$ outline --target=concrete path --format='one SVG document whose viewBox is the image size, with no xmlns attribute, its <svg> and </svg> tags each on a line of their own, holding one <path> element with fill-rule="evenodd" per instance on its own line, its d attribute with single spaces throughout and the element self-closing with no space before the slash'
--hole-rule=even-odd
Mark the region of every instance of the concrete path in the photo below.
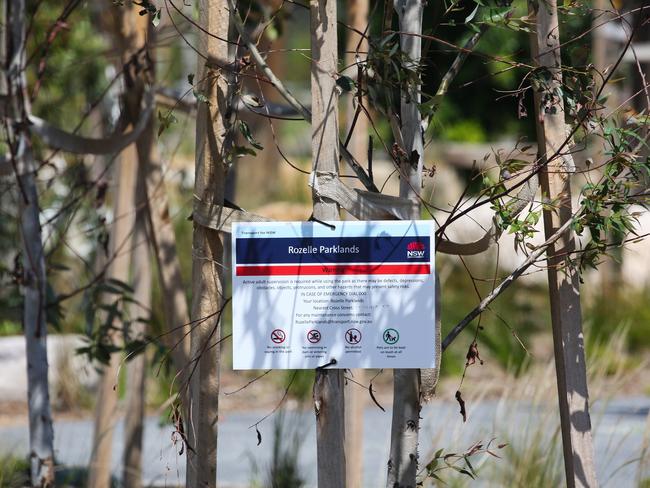
<svg viewBox="0 0 650 488">
<path fill-rule="evenodd" d="M 477 441 L 497 437 L 497 442 L 507 441 L 521 449 L 538 431 L 550 436 L 554 429 L 544 423 L 555 414 L 551 405 L 548 411 L 519 404 L 513 406 L 491 401 L 471 406 L 470 417 L 466 424 L 462 423 L 455 404 L 439 402 L 424 408 L 421 441 L 421 453 L 424 458 L 436 446 L 461 452 Z M 617 399 L 604 407 L 593 408 L 597 467 L 601 486 L 634 487 L 639 455 L 650 409 L 650 397 Z M 255 431 L 248 427 L 268 412 L 244 412 L 225 416 L 219 424 L 219 487 L 250 487 L 255 480 L 264 480 L 272 456 L 274 419 L 268 419 L 259 427 L 263 438 L 262 444 L 258 447 Z M 185 457 L 176 455 L 180 445 L 174 445 L 172 437 L 173 428 L 156 418 L 147 418 L 145 431 L 144 479 L 148 485 L 175 486 L 183 484 Z M 391 414 L 374 408 L 366 410 L 364 449 L 364 487 L 379 487 L 383 484 L 388 449 Z M 299 465 L 309 487 L 315 486 L 316 471 L 314 422 L 311 412 L 288 412 L 285 416 L 284 446 L 294 446 L 299 449 Z M 68 420 L 55 423 L 57 462 L 70 466 L 85 466 L 89 459 L 92 437 L 92 422 L 88 420 Z M 26 455 L 28 443 L 27 427 L 23 426 L 0 426 L 0 454 Z M 123 430 L 120 422 L 114 435 L 113 458 L 113 472 L 119 477 Z M 475 467 L 484 463 L 508 463 L 485 455 L 485 461 L 477 460 Z M 495 486 L 487 479 L 479 477 L 478 486 Z"/>
</svg>

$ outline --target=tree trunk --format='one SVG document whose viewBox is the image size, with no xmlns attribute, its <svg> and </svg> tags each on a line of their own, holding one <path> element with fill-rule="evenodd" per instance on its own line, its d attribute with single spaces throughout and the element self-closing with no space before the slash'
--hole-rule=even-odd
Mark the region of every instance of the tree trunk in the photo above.
<svg viewBox="0 0 650 488">
<path fill-rule="evenodd" d="M 602 89 L 608 67 L 611 68 L 618 57 L 621 47 L 620 43 L 606 37 L 607 28 L 615 24 L 614 15 L 609 0 L 594 0 L 593 4 L 592 37 L 592 61 L 594 68 L 599 74 L 594 77 L 594 93 L 598 93 Z M 598 268 L 602 299 L 616 301 L 623 282 L 622 269 L 622 261 L 623 255 L 621 243 L 623 236 L 609 238 L 610 247 L 608 254 L 604 256 Z M 621 83 L 608 83 L 602 93 L 607 97 L 604 104 L 607 113 L 615 114 L 619 105 L 624 98 L 620 87 Z M 599 169 L 604 167 L 608 158 L 606 154 L 607 150 L 605 139 L 594 138 L 596 142 L 593 152 L 593 168 Z M 616 121 L 616 116 L 611 118 Z"/>
<path fill-rule="evenodd" d="M 593 456 L 593 452 L 581 315 L 578 271 L 570 261 L 570 257 L 575 248 L 573 231 L 569 229 L 562 237 L 548 248 L 548 272 L 555 359 L 567 487 L 597 487 Z M 535 91 L 535 104 L 539 153 L 544 167 L 540 174 L 544 201 L 557 202 L 557 209 L 544 211 L 545 231 L 547 238 L 572 218 L 570 175 L 575 169 L 567 147 L 562 151 L 566 156 L 552 156 L 561 149 L 567 138 L 563 101 L 556 93 L 561 93 L 562 76 L 560 54 L 560 38 L 556 0 L 529 3 L 531 15 L 536 14 L 536 32 L 531 35 L 532 51 L 536 64 L 549 70 L 552 76 L 541 91 Z"/>
<path fill-rule="evenodd" d="M 190 446 L 187 459 L 187 487 L 216 487 L 217 463 L 217 435 L 221 325 L 221 312 L 224 302 L 222 280 L 223 246 L 219 233 L 194 222 L 193 240 L 191 364 L 190 393 L 190 424 L 187 429 Z M 200 0 L 198 4 L 198 17 L 200 26 L 212 35 L 201 32 L 199 36 L 199 52 L 207 56 L 208 62 L 199 56 L 196 78 L 199 82 L 199 90 L 208 99 L 209 104 L 199 101 L 196 125 L 196 148 L 195 199 L 205 205 L 214 207 L 217 212 L 223 205 L 228 153 L 230 149 L 229 119 L 231 102 L 230 74 L 223 68 L 218 70 L 217 66 L 230 66 L 230 50 L 227 43 L 216 38 L 229 39 L 230 16 L 226 0 Z"/>
<path fill-rule="evenodd" d="M 30 460 L 30 473 L 31 485 L 35 487 L 48 487 L 54 485 L 53 432 L 49 395 L 48 374 L 46 311 L 46 289 L 47 283 L 44 254 L 39 216 L 38 192 L 35 179 L 36 170 L 26 116 L 29 111 L 25 73 L 26 29 L 24 0 L 13 0 L 2 5 L 3 16 L 8 22 L 2 24 L 3 35 L 8 25 L 9 32 L 6 52 L 1 52 L 4 58 L 3 68 L 8 65 L 9 69 L 2 87 L 8 100 L 4 115 L 14 120 L 5 120 L 11 153 L 16 165 L 20 204 L 20 225 L 23 265 L 22 281 L 24 298 L 23 305 L 23 324 L 26 343 Z"/>
<path fill-rule="evenodd" d="M 190 329 L 188 305 L 177 250 L 173 223 L 170 217 L 168 196 L 165 185 L 163 167 L 158 155 L 155 140 L 155 121 L 152 117 L 136 142 L 138 157 L 139 179 L 146 182 L 142 191 L 145 196 L 138 205 L 144 207 L 148 239 L 153 247 L 153 255 L 156 262 L 158 278 L 162 296 L 162 304 L 166 330 L 162 340 L 169 349 L 173 364 L 177 375 L 175 379 L 183 407 L 187 406 L 187 381 L 188 360 L 190 353 Z M 151 63 L 151 69 L 142 74 L 137 81 L 140 93 L 144 92 L 145 84 L 155 85 L 156 58 L 155 52 L 148 48 L 156 45 L 156 31 L 150 21 L 140 26 L 142 39 L 147 38 L 147 58 Z M 137 114 L 142 100 L 133 100 L 131 111 Z"/>
<path fill-rule="evenodd" d="M 363 448 L 364 416 L 366 393 L 360 386 L 348 380 L 345 385 L 344 397 L 345 401 L 345 446 L 346 468 L 346 488 L 363 488 Z M 364 369 L 352 369 L 349 373 L 356 382 L 364 384 L 367 376 Z"/>
<path fill-rule="evenodd" d="M 45 264 L 39 219 L 38 195 L 34 176 L 35 166 L 29 138 L 26 134 L 21 132 L 18 139 L 20 148 L 24 151 L 19 169 L 23 174 L 20 178 L 20 183 L 25 193 L 25 200 L 21 201 L 20 220 L 23 250 L 24 285 L 23 324 L 26 341 L 27 375 L 28 379 L 28 402 L 30 437 L 30 472 L 33 486 L 50 486 L 54 479 L 53 462 L 53 431 L 50 406 L 48 379 L 46 308 L 46 281 Z"/>
<path fill-rule="evenodd" d="M 134 229 L 135 187 L 137 168 L 137 162 L 134 145 L 126 148 L 115 164 L 113 181 L 115 185 L 113 212 L 113 221 L 111 232 L 110 262 L 106 271 L 106 278 L 126 283 L 129 279 L 130 258 L 132 243 L 132 234 Z M 93 444 L 90 461 L 88 486 L 92 488 L 110 488 L 112 440 L 117 414 L 118 392 L 117 388 L 119 365 L 121 358 L 121 352 L 111 353 L 109 364 L 102 369 L 96 405 Z M 113 332 L 110 337 L 114 344 L 120 344 L 123 339 Z M 119 323 L 113 326 L 120 327 Z"/>
<path fill-rule="evenodd" d="M 142 486 L 142 453 L 146 390 L 145 386 L 146 372 L 146 356 L 143 350 L 127 362 L 126 372 L 127 376 L 126 406 L 124 436 L 124 458 L 122 482 L 127 487 L 138 488 Z M 151 281 L 152 275 L 149 242 L 147 233 L 144 182 L 139 175 L 138 180 L 138 209 L 136 215 L 136 225 L 134 235 L 134 245 L 131 257 L 133 273 L 134 302 L 129 308 L 130 325 L 129 330 L 129 340 L 145 341 L 146 325 L 151 316 Z"/>
<path fill-rule="evenodd" d="M 365 401 L 367 393 L 355 383 L 348 381 L 345 386 L 345 428 L 346 488 L 361 488 L 363 484 L 363 447 L 364 413 Z M 353 131 L 350 141 L 349 150 L 356 160 L 361 162 L 367 160 L 368 144 L 368 121 L 365 113 L 360 112 L 355 121 L 356 97 L 349 96 L 346 110 L 347 128 Z M 353 30 L 347 30 L 345 65 L 350 67 L 345 74 L 349 76 L 356 76 L 359 72 L 357 62 L 363 62 L 367 59 L 368 44 L 367 39 Z M 369 0 L 352 0 L 347 3 L 347 23 L 354 29 L 367 35 L 369 4 Z M 356 382 L 364 384 L 366 379 L 365 369 L 353 369 L 350 374 Z M 367 102 L 364 96 L 363 103 Z"/>
<path fill-rule="evenodd" d="M 366 62 L 369 45 L 367 39 L 353 30 L 348 30 L 347 35 L 345 61 L 345 65 L 350 67 L 345 71 L 348 76 L 356 76 L 358 72 L 357 62 Z M 357 118 L 354 131 L 348 149 L 357 161 L 363 161 L 367 159 L 368 143 L 368 119 L 362 111 Z M 347 3 L 347 24 L 358 31 L 370 35 L 366 31 L 368 27 L 369 0 L 352 0 Z M 352 125 L 356 109 L 355 98 L 350 96 L 347 103 L 346 114 L 348 131 Z M 365 96 L 362 101 L 367 108 Z"/>
<path fill-rule="evenodd" d="M 337 30 L 336 0 L 310 0 L 311 34 L 312 148 L 312 161 L 315 177 L 321 174 L 338 175 L 339 148 L 338 117 L 338 98 L 335 76 L 338 71 Z M 313 391 L 317 428 L 317 467 L 319 488 L 340 488 L 345 486 L 346 466 L 344 446 L 345 432 L 344 409 L 344 385 L 343 370 L 334 369 L 330 370 L 317 370 Z M 319 197 L 313 192 L 313 217 L 323 221 L 339 221 L 339 205 L 330 199 Z"/>
<path fill-rule="evenodd" d="M 421 406 L 420 389 L 421 384 L 420 369 L 396 369 L 394 373 L 394 390 L 390 455 L 388 463 L 387 488 L 415 488 L 418 463 L 418 444 L 419 422 Z M 400 114 L 402 139 L 406 156 L 400 166 L 400 196 L 412 200 L 417 203 L 411 216 L 412 219 L 420 219 L 419 202 L 418 196 L 422 185 L 423 151 L 423 137 L 421 129 L 421 118 L 418 106 L 420 99 L 420 85 L 413 85 L 407 93 L 402 93 Z M 422 0 L 397 0 L 394 5 L 399 18 L 400 31 L 414 35 L 404 34 L 400 36 L 400 47 L 414 65 L 419 64 L 421 53 L 421 37 L 423 5 Z"/>
<path fill-rule="evenodd" d="M 170 217 L 168 200 L 161 163 L 153 154 L 149 157 L 149 150 L 142 148 L 141 138 L 138 142 L 139 162 L 140 169 L 146 164 L 147 200 L 147 224 L 156 262 L 158 279 L 161 290 L 166 331 L 163 340 L 171 352 L 171 357 L 178 375 L 175 381 L 183 398 L 183 391 L 187 391 L 186 381 L 190 348 L 190 330 L 188 306 L 177 251 L 173 223 Z M 149 142 L 153 139 L 154 120 L 144 132 L 149 134 Z M 151 147 L 151 142 L 143 144 Z"/>
<path fill-rule="evenodd" d="M 137 183 L 138 175 L 138 156 L 135 144 L 124 150 L 116 164 L 115 171 L 117 175 L 113 180 L 116 184 L 113 196 L 114 219 L 111 235 L 111 244 L 110 261 L 105 277 L 123 282 L 129 282 L 131 261 L 134 240 L 136 205 L 136 186 L 142 187 L 142 183 Z M 118 69 L 124 68 L 127 73 L 124 77 L 125 87 L 121 100 L 130 126 L 134 127 L 140 115 L 140 102 L 143 94 L 144 86 L 141 80 L 140 64 L 132 62 L 146 42 L 149 18 L 138 14 L 140 7 L 132 5 L 124 8 L 111 8 L 103 13 L 102 20 L 106 23 L 113 42 L 119 49 L 120 57 Z M 111 465 L 112 437 L 118 411 L 117 407 L 118 397 L 117 387 L 119 366 L 122 354 L 114 352 L 100 379 L 99 392 L 96 410 L 94 440 L 90 466 L 89 483 L 90 488 L 104 488 L 110 486 L 111 475 L 110 471 Z M 121 344 L 124 339 L 114 332 L 111 334 L 113 343 Z M 137 450 L 127 455 L 134 457 Z M 138 198 L 138 202 L 142 204 L 142 198 Z M 133 457 L 130 462 L 135 462 Z"/>
<path fill-rule="evenodd" d="M 138 157 L 139 178 L 147 182 L 142 191 L 146 196 L 139 205 L 144 206 L 148 238 L 153 247 L 153 255 L 156 262 L 158 278 L 162 296 L 162 304 L 166 330 L 162 340 L 171 352 L 171 356 L 177 375 L 175 382 L 180 392 L 182 405 L 186 406 L 188 360 L 190 353 L 190 329 L 188 305 L 177 252 L 173 223 L 170 217 L 168 196 L 165 185 L 163 167 L 158 155 L 155 142 L 155 121 L 152 117 L 136 142 Z M 145 76 L 140 76 L 137 81 L 139 93 L 144 92 L 144 83 L 155 84 L 156 53 L 147 48 L 147 57 L 151 62 L 152 66 Z M 147 38 L 147 47 L 156 45 L 156 30 L 149 21 L 143 25 L 139 25 L 142 39 Z M 132 102 L 131 112 L 137 113 L 142 99 L 137 99 Z"/>
</svg>

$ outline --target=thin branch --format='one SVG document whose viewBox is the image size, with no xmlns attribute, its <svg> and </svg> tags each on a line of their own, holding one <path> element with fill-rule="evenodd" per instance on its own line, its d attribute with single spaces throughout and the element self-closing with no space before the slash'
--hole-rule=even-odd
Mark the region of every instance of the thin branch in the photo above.
<svg viewBox="0 0 650 488">
<path fill-rule="evenodd" d="M 311 113 L 304 105 L 300 103 L 273 72 L 268 65 L 260 53 L 256 46 L 249 37 L 246 31 L 235 4 L 233 0 L 228 1 L 231 11 L 231 17 L 236 29 L 258 66 L 267 77 L 271 83 L 287 102 L 299 112 L 309 124 L 311 121 Z"/>
<path fill-rule="evenodd" d="M 270 68 L 260 53 L 256 46 L 250 39 L 246 32 L 242 21 L 237 10 L 233 0 L 229 0 L 229 4 L 234 25 L 256 63 L 269 80 L 270 82 L 287 102 L 299 112 L 307 123 L 311 123 L 311 114 L 310 110 L 297 100 Z M 368 176 L 363 168 L 356 160 L 343 144 L 339 140 L 340 151 L 341 155 L 356 174 L 363 185 L 370 191 L 375 192 L 380 192 Z"/>
<path fill-rule="evenodd" d="M 470 38 L 460 50 L 447 72 L 443 77 L 435 96 L 442 96 L 446 94 L 451 83 L 458 74 L 465 61 L 471 53 L 473 53 L 476 46 L 485 32 L 487 31 L 488 25 L 486 24 L 481 24 L 478 31 Z"/>
<path fill-rule="evenodd" d="M 269 413 L 264 416 L 259 420 L 253 424 L 248 427 L 257 429 L 257 426 L 276 412 L 282 405 L 287 397 L 294 380 L 299 370 L 294 370 L 292 376 L 287 385 L 283 394 L 283 395 L 278 403 Z"/>
<path fill-rule="evenodd" d="M 252 384 L 261 379 L 273 371 L 274 370 L 266 370 L 265 372 L 248 381 L 247 383 L 231 392 L 224 392 L 224 395 L 227 396 L 235 394 L 243 390 Z"/>
<path fill-rule="evenodd" d="M 559 239 L 570 227 L 574 220 L 570 219 L 563 225 L 548 239 L 534 251 L 532 252 L 526 260 L 507 277 L 468 314 L 448 333 L 442 343 L 442 351 L 444 351 L 467 326 L 488 307 L 491 302 L 493 301 L 504 291 L 527 269 L 545 252 L 547 248 Z"/>
</svg>

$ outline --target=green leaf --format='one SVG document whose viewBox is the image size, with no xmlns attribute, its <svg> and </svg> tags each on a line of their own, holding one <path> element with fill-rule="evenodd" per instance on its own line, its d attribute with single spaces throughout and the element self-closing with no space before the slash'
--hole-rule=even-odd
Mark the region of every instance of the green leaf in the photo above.
<svg viewBox="0 0 650 488">
<path fill-rule="evenodd" d="M 252 156 L 256 156 L 257 153 L 253 150 L 249 148 L 242 146 L 234 146 L 231 151 L 230 156 L 232 158 L 237 158 L 242 157 L 248 155 Z"/>
<path fill-rule="evenodd" d="M 279 33 L 278 30 L 274 24 L 272 23 L 266 28 L 265 33 L 267 37 L 270 41 L 274 41 L 279 37 Z"/>
<path fill-rule="evenodd" d="M 475 476 L 465 469 L 453 465 L 449 465 L 452 469 L 473 479 L 475 479 Z"/>
<path fill-rule="evenodd" d="M 430 473 L 430 476 L 434 479 L 444 484 L 446 484 L 439 476 L 434 473 Z"/>
<path fill-rule="evenodd" d="M 380 49 L 382 48 L 388 43 L 393 40 L 393 39 L 397 34 L 394 32 L 393 32 L 389 34 L 381 40 L 378 46 Z"/>
<path fill-rule="evenodd" d="M 109 278 L 105 280 L 105 282 L 113 285 L 123 289 L 123 290 L 127 292 L 132 293 L 134 292 L 134 289 L 127 283 L 117 279 L 113 278 Z"/>
<path fill-rule="evenodd" d="M 200 102 L 204 103 L 209 106 L 210 106 L 210 102 L 208 98 L 202 93 L 196 90 L 193 90 L 193 94 L 199 103 Z"/>
<path fill-rule="evenodd" d="M 65 271 L 70 271 L 70 269 L 68 266 L 58 263 L 57 263 L 52 262 L 48 263 L 48 270 Z"/>
<path fill-rule="evenodd" d="M 519 159 L 508 159 L 502 162 L 502 167 L 506 169 L 511 172 L 516 172 L 521 170 L 530 164 L 527 161 Z"/>
<path fill-rule="evenodd" d="M 465 456 L 464 459 L 470 472 L 471 472 L 474 477 L 476 476 L 476 472 L 471 463 L 469 459 L 469 456 Z"/>
<path fill-rule="evenodd" d="M 161 9 L 157 10 L 155 14 L 152 15 L 152 24 L 154 27 L 158 27 L 159 23 L 160 25 L 161 17 Z"/>
<path fill-rule="evenodd" d="M 264 106 L 257 96 L 252 95 L 248 94 L 243 94 L 240 98 L 243 103 L 249 107 L 251 107 L 260 108 Z"/>
<path fill-rule="evenodd" d="M 104 293 L 118 295 L 123 295 L 125 291 L 121 289 L 110 285 L 108 284 L 101 284 L 97 286 L 97 290 Z"/>
<path fill-rule="evenodd" d="M 255 140 L 250 129 L 250 128 L 246 122 L 242 120 L 239 120 L 239 129 L 242 134 L 251 146 L 259 150 L 263 150 L 263 146 L 259 142 Z M 254 151 L 252 155 L 255 155 Z"/>
<path fill-rule="evenodd" d="M 129 361 L 145 351 L 148 341 L 142 340 L 134 340 L 125 344 L 125 352 L 127 356 L 127 361 Z"/>
<path fill-rule="evenodd" d="M 351 92 L 353 89 L 355 85 L 354 81 L 349 77 L 344 75 L 340 75 L 336 81 L 337 86 L 344 92 Z"/>
<path fill-rule="evenodd" d="M 473 11 L 466 17 L 464 23 L 467 24 L 473 20 L 477 13 L 479 9 L 479 5 L 477 4 Z"/>
<path fill-rule="evenodd" d="M 46 310 L 46 321 L 58 331 L 61 331 L 61 322 L 64 317 L 63 309 L 60 302 L 57 301 L 58 297 L 54 289 L 48 281 L 46 284 L 46 301 L 47 305 Z"/>
<path fill-rule="evenodd" d="M 157 132 L 158 138 L 171 124 L 179 122 L 175 116 L 174 116 L 172 111 L 167 112 L 164 116 L 159 110 L 158 115 L 158 119 L 159 123 L 158 134 Z"/>
</svg>

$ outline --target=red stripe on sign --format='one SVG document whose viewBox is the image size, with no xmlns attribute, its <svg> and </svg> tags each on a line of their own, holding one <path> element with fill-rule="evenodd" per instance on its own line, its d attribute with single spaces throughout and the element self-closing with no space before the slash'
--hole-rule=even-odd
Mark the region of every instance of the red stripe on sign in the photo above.
<svg viewBox="0 0 650 488">
<path fill-rule="evenodd" d="M 284 265 L 262 266 L 237 266 L 236 271 L 237 276 L 265 276 L 322 275 L 377 275 L 400 274 L 430 274 L 431 269 L 430 264 L 347 264 L 345 265 Z"/>
</svg>

